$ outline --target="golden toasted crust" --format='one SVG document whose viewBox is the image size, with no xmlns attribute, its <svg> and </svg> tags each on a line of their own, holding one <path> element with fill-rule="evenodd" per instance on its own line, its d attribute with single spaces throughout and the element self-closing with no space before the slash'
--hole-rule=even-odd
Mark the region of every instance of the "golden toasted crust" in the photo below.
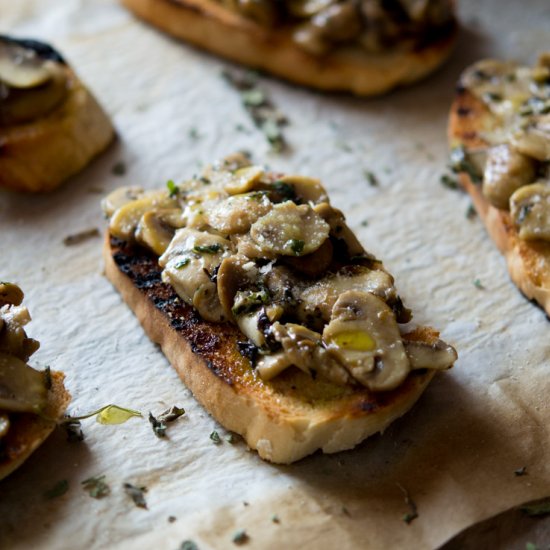
<svg viewBox="0 0 550 550">
<path fill-rule="evenodd" d="M 550 243 L 543 241 L 528 241 L 520 239 L 514 223 L 508 211 L 498 209 L 490 204 L 483 195 L 479 185 L 475 185 L 466 173 L 461 173 L 459 177 L 462 185 L 471 196 L 476 210 L 485 223 L 488 232 L 506 259 L 510 277 L 526 297 L 537 302 L 550 316 Z M 451 108 L 448 133 L 450 142 L 453 146 L 461 144 L 467 149 L 488 146 L 480 135 L 480 131 L 492 125 L 492 115 L 485 104 L 467 90 L 460 90 Z"/>
<path fill-rule="evenodd" d="M 347 91 L 362 96 L 378 95 L 398 86 L 415 82 L 435 70 L 448 57 L 456 37 L 455 25 L 445 36 L 434 40 L 414 51 L 395 51 L 382 54 L 368 54 L 357 48 L 352 48 L 320 57 L 309 54 L 294 44 L 288 29 L 267 29 L 225 8 L 212 0 L 120 0 L 141 18 L 174 36 L 220 56 L 257 69 L 261 69 L 296 83 L 328 91 Z"/>
<path fill-rule="evenodd" d="M 68 178 L 83 169 L 93 158 L 107 147 L 114 137 L 114 131 L 107 116 L 95 99 L 70 68 L 66 67 L 69 90 L 66 100 L 46 116 L 29 123 L 0 127 L 0 186 L 18 191 L 33 192 L 45 192 L 53 190 L 60 185 Z"/>
<path fill-rule="evenodd" d="M 391 392 L 373 393 L 364 388 L 343 387 L 312 378 L 297 369 L 289 369 L 269 382 L 262 381 L 238 350 L 237 341 L 246 339 L 235 326 L 227 324 L 214 324 L 203 321 L 190 306 L 183 304 L 169 285 L 162 283 L 156 259 L 140 249 L 132 247 L 107 235 L 104 248 L 105 269 L 106 275 L 136 315 L 151 340 L 158 344 L 183 381 L 202 405 L 226 428 L 242 435 L 250 447 L 257 450 L 262 458 L 277 463 L 291 463 L 320 449 L 329 453 L 352 448 L 368 436 L 384 430 L 390 423 L 410 409 L 434 375 L 435 371 L 414 371 L 399 388 Z M 437 339 L 437 332 L 424 327 L 404 338 L 432 343 Z"/>
<path fill-rule="evenodd" d="M 10 414 L 10 428 L 6 437 L 0 439 L 0 480 L 6 477 L 16 469 L 43 443 L 55 428 L 56 422 L 64 413 L 70 401 L 70 395 L 63 386 L 64 375 L 59 372 L 52 372 L 52 386 L 49 391 L 48 404 L 43 412 L 44 417 L 28 413 Z"/>
</svg>

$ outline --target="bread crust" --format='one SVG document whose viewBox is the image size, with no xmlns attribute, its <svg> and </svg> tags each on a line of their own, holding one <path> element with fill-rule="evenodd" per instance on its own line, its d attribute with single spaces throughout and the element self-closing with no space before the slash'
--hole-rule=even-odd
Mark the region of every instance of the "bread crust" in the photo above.
<svg viewBox="0 0 550 550">
<path fill-rule="evenodd" d="M 295 83 L 327 91 L 346 91 L 361 96 L 379 95 L 397 87 L 417 81 L 434 71 L 449 56 L 457 34 L 455 23 L 444 36 L 436 37 L 419 48 L 411 51 L 393 51 L 381 54 L 369 54 L 357 48 L 342 49 L 322 57 L 309 54 L 295 44 L 288 29 L 282 28 L 275 30 L 265 28 L 237 14 L 210 0 L 120 0 L 137 16 L 170 34 L 217 55 L 253 68 L 264 70 Z"/>
<path fill-rule="evenodd" d="M 68 83 L 68 95 L 61 105 L 47 115 L 29 123 L 0 127 L 0 186 L 17 191 L 32 192 L 48 192 L 58 187 L 71 176 L 83 169 L 93 158 L 105 149 L 114 138 L 114 131 L 109 119 L 95 99 L 70 68 L 66 65 L 65 70 Z"/>
<path fill-rule="evenodd" d="M 509 212 L 495 207 L 489 203 L 482 193 L 480 186 L 475 184 L 467 174 L 463 172 L 459 174 L 460 183 L 470 195 L 476 210 L 483 221 L 490 236 L 506 259 L 508 269 L 511 279 L 528 299 L 533 300 L 543 308 L 550 317 L 550 243 L 543 241 L 528 241 L 519 238 L 518 232 Z M 481 137 L 480 131 L 492 125 L 493 117 L 486 105 L 467 90 L 460 89 L 451 107 L 448 132 L 450 144 L 463 144 L 466 149 L 489 146 Z"/>
<path fill-rule="evenodd" d="M 29 413 L 10 414 L 10 427 L 7 435 L 0 440 L 0 480 L 12 473 L 43 443 L 56 427 L 57 421 L 64 413 L 71 399 L 70 395 L 63 385 L 64 374 L 60 372 L 51 372 L 52 385 L 48 395 L 48 403 L 41 416 Z"/>
<path fill-rule="evenodd" d="M 238 350 L 237 342 L 246 338 L 231 324 L 214 324 L 203 321 L 194 310 L 179 299 L 171 287 L 160 280 L 160 269 L 155 258 L 144 250 L 110 237 L 107 232 L 104 247 L 105 274 L 138 318 L 149 338 L 158 344 L 185 384 L 208 412 L 226 428 L 243 436 L 249 446 L 257 451 L 262 458 L 275 463 L 292 463 L 320 449 L 327 454 L 352 448 L 368 436 L 382 431 L 393 421 L 412 407 L 434 375 L 435 371 L 413 371 L 398 389 L 388 392 L 373 393 L 363 387 L 343 387 L 312 378 L 297 369 L 289 369 L 269 382 L 262 381 Z M 438 333 L 428 328 L 421 328 L 404 338 L 432 343 L 437 339 Z"/>
</svg>

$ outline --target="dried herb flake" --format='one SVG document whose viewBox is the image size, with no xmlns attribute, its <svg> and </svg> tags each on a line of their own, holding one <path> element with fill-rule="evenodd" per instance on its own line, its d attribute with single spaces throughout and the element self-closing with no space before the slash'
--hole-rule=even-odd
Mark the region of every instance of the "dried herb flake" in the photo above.
<svg viewBox="0 0 550 550">
<path fill-rule="evenodd" d="M 123 487 L 126 493 L 133 501 L 136 506 L 140 508 L 147 509 L 147 505 L 145 500 L 144 493 L 147 492 L 147 488 L 143 486 L 139 487 L 133 485 L 129 483 L 124 483 Z"/>
<path fill-rule="evenodd" d="M 214 443 L 214 444 L 218 445 L 222 443 L 222 441 L 218 432 L 214 430 L 210 433 L 209 437 Z"/>
<path fill-rule="evenodd" d="M 105 475 L 95 477 L 91 477 L 81 482 L 84 490 L 88 492 L 89 496 L 93 498 L 100 499 L 105 497 L 109 495 L 111 491 L 109 485 L 105 481 Z"/>
<path fill-rule="evenodd" d="M 101 232 L 96 228 L 92 228 L 73 234 L 69 235 L 63 239 L 63 244 L 66 246 L 72 246 L 80 244 L 92 238 L 99 237 Z"/>
<path fill-rule="evenodd" d="M 50 500 L 59 497 L 63 495 L 67 492 L 69 488 L 69 484 L 68 480 L 64 479 L 59 481 L 51 488 L 44 492 L 44 498 Z"/>
</svg>

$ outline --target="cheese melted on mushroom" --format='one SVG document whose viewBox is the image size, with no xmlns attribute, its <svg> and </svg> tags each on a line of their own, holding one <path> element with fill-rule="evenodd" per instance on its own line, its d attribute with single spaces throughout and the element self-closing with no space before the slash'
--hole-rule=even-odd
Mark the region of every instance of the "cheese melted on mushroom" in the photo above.
<svg viewBox="0 0 550 550">
<path fill-rule="evenodd" d="M 269 380 L 291 367 L 336 383 L 361 385 L 375 391 L 396 389 L 414 368 L 449 368 L 457 357 L 454 349 L 440 341 L 431 346 L 416 342 L 413 346 L 403 341 L 399 324 L 410 321 L 410 313 L 403 305 L 395 289 L 393 279 L 373 256 L 367 253 L 348 227 L 341 212 L 330 205 L 326 191 L 318 180 L 297 176 L 280 176 L 251 165 L 243 155 L 236 155 L 206 170 L 203 175 L 178 185 L 169 182 L 169 190 L 144 192 L 138 189 L 116 190 L 104 200 L 103 207 L 110 220 L 110 235 L 145 246 L 158 255 L 163 281 L 171 285 L 184 302 L 192 306 L 209 322 L 233 322 L 259 351 L 257 372 L 262 379 Z"/>
<path fill-rule="evenodd" d="M 550 53 L 541 56 L 537 65 L 533 67 L 520 66 L 514 63 L 491 60 L 482 61 L 469 68 L 461 77 L 461 84 L 485 104 L 492 114 L 491 122 L 485 125 L 480 135 L 488 145 L 486 149 L 476 151 L 477 161 L 469 154 L 470 167 L 481 177 L 483 195 L 496 208 L 510 211 L 521 239 L 550 241 Z"/>
</svg>

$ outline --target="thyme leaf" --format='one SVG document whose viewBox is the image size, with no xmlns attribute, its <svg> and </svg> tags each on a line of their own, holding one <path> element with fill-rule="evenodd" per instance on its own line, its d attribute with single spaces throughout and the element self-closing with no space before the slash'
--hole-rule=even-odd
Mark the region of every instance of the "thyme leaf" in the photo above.
<svg viewBox="0 0 550 550">
<path fill-rule="evenodd" d="M 209 437 L 214 443 L 214 444 L 218 445 L 222 443 L 222 441 L 218 432 L 214 430 L 214 431 L 211 432 Z"/>
<path fill-rule="evenodd" d="M 59 481 L 51 488 L 44 492 L 44 498 L 50 500 L 59 497 L 63 495 L 67 492 L 69 488 L 69 484 L 68 480 L 64 479 Z"/>
<path fill-rule="evenodd" d="M 126 493 L 133 501 L 136 506 L 140 508 L 147 509 L 147 505 L 145 500 L 144 493 L 147 492 L 147 488 L 143 486 L 142 487 L 138 487 L 126 482 L 122 485 Z"/>
<path fill-rule="evenodd" d="M 193 247 L 193 251 L 200 253 L 214 254 L 218 252 L 223 249 L 222 245 L 218 244 L 219 243 L 215 243 L 211 245 L 198 245 Z"/>
<path fill-rule="evenodd" d="M 84 490 L 88 492 L 89 496 L 93 498 L 100 499 L 110 494 L 110 489 L 109 485 L 105 481 L 105 475 L 95 477 L 91 477 L 81 482 Z"/>
</svg>

